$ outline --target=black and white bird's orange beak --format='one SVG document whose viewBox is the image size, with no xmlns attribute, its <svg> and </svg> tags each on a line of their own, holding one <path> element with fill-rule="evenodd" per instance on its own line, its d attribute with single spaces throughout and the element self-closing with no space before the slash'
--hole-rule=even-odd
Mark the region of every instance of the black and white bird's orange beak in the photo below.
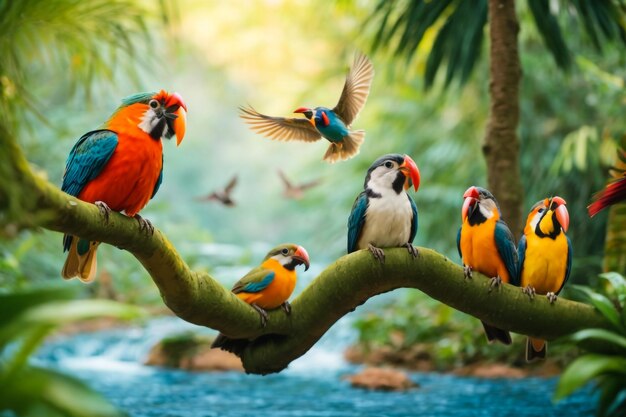
<svg viewBox="0 0 626 417">
<path fill-rule="evenodd" d="M 403 163 L 399 166 L 399 170 L 403 172 L 406 178 L 404 188 L 406 190 L 412 186 L 413 186 L 415 191 L 417 191 L 419 187 L 420 183 L 420 173 L 418 168 L 416 164 L 410 156 L 404 154 L 404 159 Z"/>
<path fill-rule="evenodd" d="M 308 270 L 310 265 L 309 256 L 305 248 L 301 246 L 298 245 L 296 249 L 296 250 L 292 256 L 292 258 L 300 263 L 305 265 L 305 271 Z"/>
<path fill-rule="evenodd" d="M 181 96 L 176 92 L 169 94 L 163 91 L 159 93 L 165 95 L 164 100 L 164 104 L 166 113 L 166 117 L 174 119 L 172 123 L 173 129 L 176 136 L 177 147 L 181 143 L 186 132 L 186 120 L 187 108 Z"/>
<path fill-rule="evenodd" d="M 470 208 L 473 210 L 480 197 L 478 190 L 475 186 L 471 186 L 471 187 L 467 189 L 463 196 L 464 198 L 464 202 L 462 208 L 462 221 L 464 222 L 470 213 Z"/>
<path fill-rule="evenodd" d="M 564 232 L 567 232 L 569 225 L 569 215 L 568 211 L 566 207 L 566 201 L 562 198 L 558 196 L 554 196 L 551 200 L 549 205 L 549 209 L 555 212 L 556 218 Z"/>
</svg>

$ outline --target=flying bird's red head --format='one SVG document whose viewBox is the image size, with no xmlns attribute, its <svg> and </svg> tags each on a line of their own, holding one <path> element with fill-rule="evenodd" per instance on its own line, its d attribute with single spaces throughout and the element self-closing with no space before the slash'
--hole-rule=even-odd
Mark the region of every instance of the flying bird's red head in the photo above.
<svg viewBox="0 0 626 417">
<path fill-rule="evenodd" d="M 311 123 L 314 127 L 315 125 L 314 117 L 315 113 L 314 109 L 304 107 L 300 107 L 293 111 L 295 112 L 292 113 L 300 113 L 304 115 Z"/>
<path fill-rule="evenodd" d="M 404 174 L 406 178 L 404 186 L 405 190 L 411 187 L 411 183 L 415 191 L 417 191 L 419 187 L 421 178 L 419 170 L 416 164 L 412 158 L 408 155 L 404 155 L 404 159 L 403 163 L 399 165 L 399 170 Z"/>
</svg>

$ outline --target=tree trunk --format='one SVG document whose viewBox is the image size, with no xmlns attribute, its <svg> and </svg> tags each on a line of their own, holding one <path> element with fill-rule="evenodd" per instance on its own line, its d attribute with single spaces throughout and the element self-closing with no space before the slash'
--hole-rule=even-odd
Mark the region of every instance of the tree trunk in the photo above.
<svg viewBox="0 0 626 417">
<path fill-rule="evenodd" d="M 386 249 L 386 262 L 382 264 L 375 260 L 368 251 L 359 251 L 341 258 L 330 265 L 292 302 L 292 313 L 288 317 L 280 308 L 270 312 L 267 327 L 261 327 L 258 314 L 208 274 L 191 271 L 164 235 L 157 230 L 151 236 L 142 231 L 136 221 L 118 213 L 112 213 L 107 223 L 96 207 L 68 195 L 32 172 L 18 145 L 0 125 L 0 210 L 0 230 L 15 230 L 40 226 L 48 229 L 114 245 L 132 253 L 146 269 L 157 286 L 165 303 L 176 315 L 189 322 L 218 330 L 230 337 L 251 340 L 242 353 L 243 365 L 247 372 L 262 374 L 281 371 L 292 361 L 302 355 L 339 319 L 375 295 L 402 287 L 416 288 L 436 299 L 495 326 L 542 339 L 552 339 L 589 327 L 608 327 L 606 320 L 589 305 L 561 299 L 553 305 L 540 295 L 531 301 L 519 288 L 506 284 L 491 291 L 489 279 L 476 273 L 471 281 L 464 279 L 463 268 L 428 248 L 420 248 L 419 257 L 414 260 L 404 248 Z M 59 269 L 63 257 L 59 246 Z"/>
<path fill-rule="evenodd" d="M 489 0 L 490 46 L 490 90 L 491 107 L 483 147 L 487 165 L 487 173 L 489 188 L 499 202 L 503 217 L 516 237 L 519 238 L 523 229 L 523 187 L 521 181 L 519 163 L 519 142 L 516 131 L 519 121 L 519 89 L 521 73 L 517 41 L 519 29 L 514 0 Z"/>
</svg>

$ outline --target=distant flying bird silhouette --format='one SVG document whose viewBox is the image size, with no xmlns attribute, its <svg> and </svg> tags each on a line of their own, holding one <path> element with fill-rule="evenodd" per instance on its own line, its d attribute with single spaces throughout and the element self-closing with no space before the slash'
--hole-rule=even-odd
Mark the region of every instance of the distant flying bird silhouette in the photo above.
<svg viewBox="0 0 626 417">
<path fill-rule="evenodd" d="M 231 194 L 236 185 L 238 180 L 238 176 L 234 175 L 230 181 L 224 189 L 220 189 L 213 192 L 205 196 L 196 198 L 197 201 L 205 202 L 208 201 L 216 201 L 228 207 L 233 207 L 236 205 L 235 201 L 231 198 Z"/>
<path fill-rule="evenodd" d="M 298 200 L 304 197 L 304 191 L 305 191 L 316 186 L 320 183 L 319 179 L 301 184 L 295 185 L 288 179 L 283 171 L 279 169 L 278 173 L 283 182 L 285 187 L 283 193 L 283 197 Z"/>
</svg>

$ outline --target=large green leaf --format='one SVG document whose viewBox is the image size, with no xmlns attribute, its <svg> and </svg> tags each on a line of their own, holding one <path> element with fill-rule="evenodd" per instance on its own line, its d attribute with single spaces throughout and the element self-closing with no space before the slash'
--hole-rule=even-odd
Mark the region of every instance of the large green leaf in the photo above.
<svg viewBox="0 0 626 417">
<path fill-rule="evenodd" d="M 603 329 L 586 329 L 577 332 L 572 335 L 571 338 L 573 341 L 578 342 L 589 340 L 597 340 L 605 342 L 610 344 L 623 351 L 626 356 L 626 337 L 620 335 L 620 334 Z"/>
<path fill-rule="evenodd" d="M 15 317 L 10 323 L 0 327 L 0 346 L 23 334 L 27 329 L 46 327 L 52 328 L 64 324 L 80 320 L 84 320 L 102 316 L 113 317 L 121 319 L 128 319 L 139 318 L 144 314 L 142 309 L 112 301 L 106 300 L 78 300 L 74 301 L 69 301 L 49 302 L 30 309 L 19 316 Z"/>
<path fill-rule="evenodd" d="M 581 357 L 576 360 L 566 369 L 558 383 L 554 396 L 555 400 L 564 398 L 602 374 L 609 373 L 620 375 L 626 381 L 626 358 L 590 354 Z"/>
<path fill-rule="evenodd" d="M 108 402 L 103 396 L 93 391 L 81 381 L 50 370 L 33 367 L 29 367 L 22 370 L 11 378 L 9 382 L 5 383 L 0 391 L 0 410 L 7 409 L 15 411 L 20 417 L 60 416 L 69 417 L 116 417 L 125 415 Z"/>
<path fill-rule="evenodd" d="M 584 293 L 588 298 L 591 304 L 617 329 L 622 332 L 626 332 L 619 313 L 612 302 L 606 297 L 589 289 L 589 288 L 581 286 L 571 286 Z"/>
<path fill-rule="evenodd" d="M 76 293 L 72 287 L 68 286 L 53 286 L 55 287 L 34 288 L 6 294 L 0 294 L 0 328 L 8 323 L 12 323 L 14 319 L 25 311 L 46 303 L 51 301 L 68 300 L 72 299 Z"/>
</svg>

